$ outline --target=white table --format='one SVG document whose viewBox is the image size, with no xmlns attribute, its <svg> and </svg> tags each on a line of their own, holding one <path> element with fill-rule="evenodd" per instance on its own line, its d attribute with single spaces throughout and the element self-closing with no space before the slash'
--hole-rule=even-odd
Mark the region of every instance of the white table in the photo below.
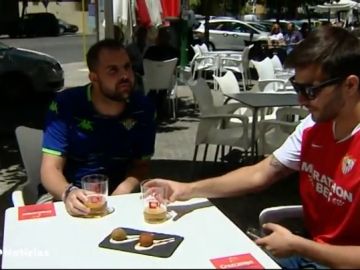
<svg viewBox="0 0 360 270">
<path fill-rule="evenodd" d="M 139 193 L 109 197 L 109 205 L 115 207 L 115 212 L 103 218 L 93 219 L 74 218 L 67 214 L 62 202 L 55 203 L 56 216 L 44 218 L 18 221 L 18 209 L 13 207 L 6 210 L 5 221 L 3 251 L 2 268 L 139 268 L 215 268 L 209 259 L 246 253 L 250 253 L 266 268 L 280 268 L 275 262 L 257 246 L 223 214 L 214 206 L 195 210 L 185 215 L 176 221 L 170 220 L 162 224 L 153 225 L 143 222 L 142 207 Z M 118 251 L 109 249 L 99 248 L 98 244 L 116 227 L 128 227 L 143 230 L 179 235 L 184 237 L 183 241 L 169 258 L 161 258 Z M 179 204 L 193 204 L 207 199 L 195 199 Z"/>
</svg>

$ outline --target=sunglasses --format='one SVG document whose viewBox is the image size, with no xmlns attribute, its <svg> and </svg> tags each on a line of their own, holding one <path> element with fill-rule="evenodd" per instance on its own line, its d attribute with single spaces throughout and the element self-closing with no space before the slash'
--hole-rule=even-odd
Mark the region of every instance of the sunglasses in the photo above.
<svg viewBox="0 0 360 270">
<path fill-rule="evenodd" d="M 288 79 L 289 80 L 297 94 L 301 94 L 304 97 L 309 100 L 311 100 L 315 99 L 318 94 L 319 94 L 321 90 L 328 86 L 339 83 L 339 82 L 343 79 L 339 77 L 331 79 L 324 81 L 319 84 L 315 86 L 311 84 L 305 84 L 297 83 L 295 80 L 295 75 Z"/>
</svg>

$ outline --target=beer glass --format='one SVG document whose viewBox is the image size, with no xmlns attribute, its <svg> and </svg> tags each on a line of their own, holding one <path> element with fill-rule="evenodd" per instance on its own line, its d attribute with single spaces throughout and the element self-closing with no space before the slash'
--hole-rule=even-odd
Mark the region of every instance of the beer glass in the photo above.
<svg viewBox="0 0 360 270">
<path fill-rule="evenodd" d="M 144 186 L 145 182 L 143 182 L 141 186 L 142 197 L 143 203 L 143 210 L 144 220 L 148 223 L 154 224 L 155 223 L 161 223 L 167 221 L 167 203 L 165 199 L 166 197 L 166 188 L 162 186 L 150 187 Z"/>
<path fill-rule="evenodd" d="M 93 216 L 102 215 L 106 212 L 107 208 L 108 184 L 108 178 L 106 175 L 98 174 L 85 175 L 81 180 L 82 189 L 88 191 L 87 200 L 85 204 L 90 210 L 89 216 Z"/>
</svg>

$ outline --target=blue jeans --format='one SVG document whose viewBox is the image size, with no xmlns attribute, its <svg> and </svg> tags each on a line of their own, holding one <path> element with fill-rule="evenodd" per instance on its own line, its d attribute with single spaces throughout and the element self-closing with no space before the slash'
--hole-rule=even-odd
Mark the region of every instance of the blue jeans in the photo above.
<svg viewBox="0 0 360 270">
<path fill-rule="evenodd" d="M 330 268 L 320 264 L 319 264 L 306 258 L 295 255 L 290 257 L 284 258 L 277 258 L 273 256 L 271 256 L 276 262 L 278 264 L 284 269 L 328 269 Z"/>
<path fill-rule="evenodd" d="M 329 267 L 319 264 L 309 259 L 296 255 L 290 257 L 280 258 L 276 257 L 269 252 L 268 250 L 264 249 L 262 250 L 269 256 L 283 269 L 330 269 Z"/>
</svg>

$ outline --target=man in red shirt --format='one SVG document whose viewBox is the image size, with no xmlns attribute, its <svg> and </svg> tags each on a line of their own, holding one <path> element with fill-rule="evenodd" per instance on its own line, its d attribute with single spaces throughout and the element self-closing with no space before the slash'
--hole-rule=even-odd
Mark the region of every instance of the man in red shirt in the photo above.
<svg viewBox="0 0 360 270">
<path fill-rule="evenodd" d="M 295 76 L 290 79 L 299 98 L 299 103 L 307 108 L 310 114 L 280 148 L 267 158 L 252 166 L 243 167 L 221 176 L 190 183 L 181 183 L 169 180 L 157 179 L 150 181 L 148 185 L 167 185 L 170 201 L 185 200 L 196 197 L 226 197 L 244 194 L 261 190 L 295 171 L 299 171 L 300 179 L 300 193 L 303 204 L 304 221 L 312 239 L 307 239 L 294 234 L 280 225 L 272 223 L 265 224 L 264 228 L 271 233 L 255 241 L 275 257 L 279 258 L 278 263 L 285 268 L 322 267 L 341 268 L 360 268 L 360 235 L 358 231 L 360 227 L 360 77 L 360 40 L 342 28 L 325 26 L 314 31 L 292 51 L 287 60 L 287 66 L 295 69 Z"/>
</svg>

